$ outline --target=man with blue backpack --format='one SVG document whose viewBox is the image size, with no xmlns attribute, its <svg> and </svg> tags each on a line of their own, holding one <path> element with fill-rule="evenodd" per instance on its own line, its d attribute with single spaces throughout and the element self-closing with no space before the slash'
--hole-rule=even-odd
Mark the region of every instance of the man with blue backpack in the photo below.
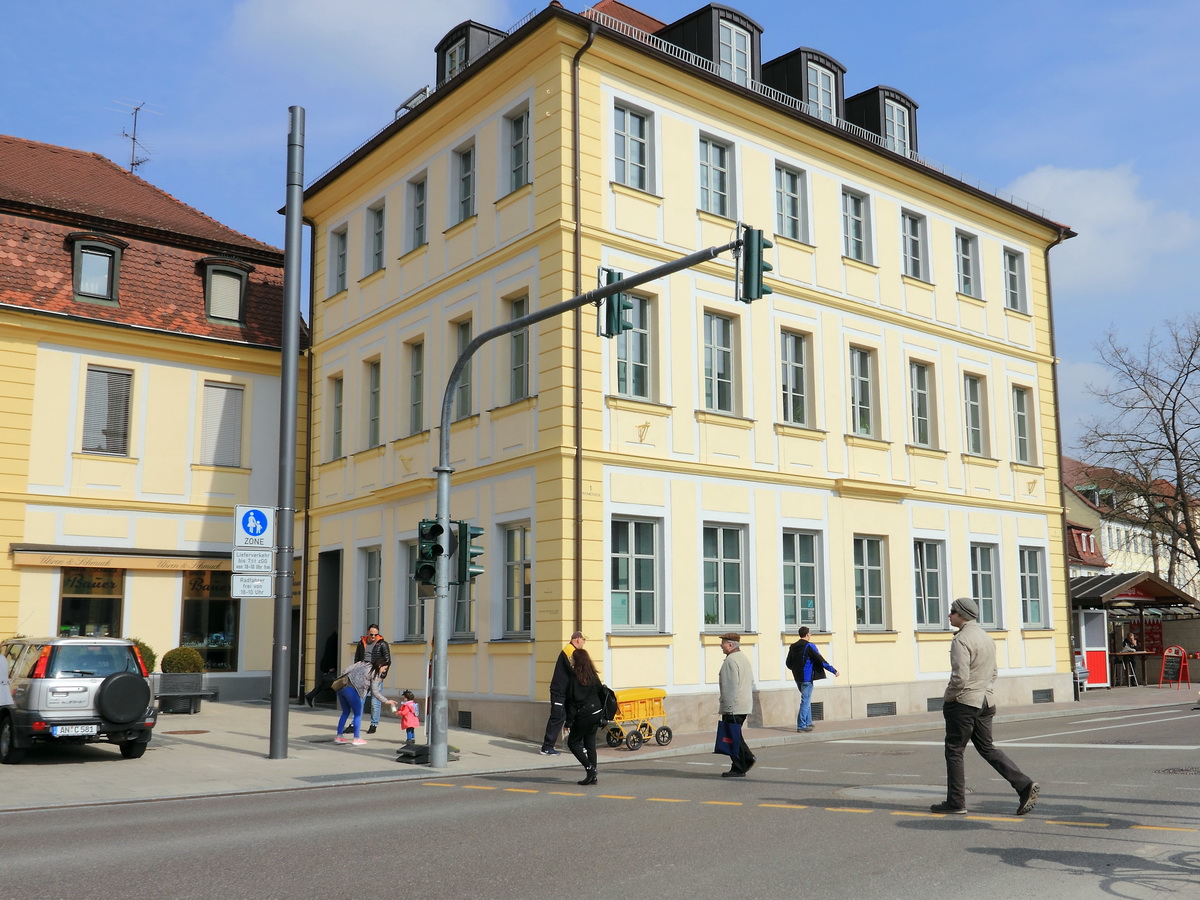
<svg viewBox="0 0 1200 900">
<path fill-rule="evenodd" d="M 826 670 L 836 677 L 839 673 L 821 655 L 814 644 L 807 640 L 811 630 L 805 625 L 798 630 L 799 640 L 791 645 L 786 661 L 787 668 L 792 672 L 801 694 L 801 703 L 797 720 L 797 732 L 811 732 L 813 729 L 811 707 L 811 697 L 815 680 L 824 680 Z"/>
</svg>

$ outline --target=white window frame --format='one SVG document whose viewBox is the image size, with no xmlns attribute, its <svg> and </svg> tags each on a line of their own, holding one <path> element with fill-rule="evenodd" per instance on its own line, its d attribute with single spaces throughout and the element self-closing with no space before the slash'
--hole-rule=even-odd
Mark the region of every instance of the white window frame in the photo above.
<svg viewBox="0 0 1200 900">
<path fill-rule="evenodd" d="M 381 620 L 382 604 L 382 549 L 378 546 L 362 547 L 363 597 L 363 631 L 365 632 L 368 625 L 373 622 L 379 624 Z"/>
<path fill-rule="evenodd" d="M 1049 628 L 1048 616 L 1047 591 L 1048 571 L 1046 566 L 1044 549 L 1040 547 L 1020 546 L 1018 550 L 1019 560 L 1019 573 L 1021 588 L 1022 622 L 1025 628 Z"/>
<path fill-rule="evenodd" d="M 330 238 L 330 286 L 331 294 L 337 294 L 347 289 L 348 281 L 347 263 L 348 259 L 348 227 L 344 225 L 331 231 Z"/>
<path fill-rule="evenodd" d="M 613 516 L 610 522 L 609 537 L 609 608 L 610 622 L 614 631 L 629 632 L 660 632 L 661 570 L 661 524 L 658 520 L 625 516 Z M 649 546 L 645 546 L 644 539 L 649 531 Z"/>
<path fill-rule="evenodd" d="M 718 24 L 718 71 L 721 76 L 740 85 L 749 86 L 751 79 L 753 44 L 752 36 L 747 30 L 727 20 L 721 19 Z"/>
<path fill-rule="evenodd" d="M 653 192 L 652 168 L 653 134 L 653 120 L 651 114 L 621 101 L 614 104 L 613 134 L 614 138 L 614 181 L 636 190 Z"/>
<path fill-rule="evenodd" d="M 242 435 L 244 400 L 244 389 L 242 385 L 220 382 L 205 382 L 203 392 L 203 412 L 200 465 L 240 468 L 242 460 Z"/>
<path fill-rule="evenodd" d="M 456 224 L 464 222 L 476 215 L 476 145 L 472 143 L 459 148 L 454 153 L 454 176 L 457 190 L 452 194 L 455 198 Z"/>
<path fill-rule="evenodd" d="M 410 209 L 410 250 L 414 250 L 428 243 L 428 178 L 423 175 L 419 178 L 410 181 L 408 185 L 408 193 Z"/>
<path fill-rule="evenodd" d="M 878 430 L 876 393 L 877 395 L 876 353 L 873 349 L 859 346 L 850 346 L 849 351 L 849 409 L 850 419 L 848 432 L 854 435 L 871 438 L 876 437 Z"/>
<path fill-rule="evenodd" d="M 210 264 L 205 267 L 205 284 L 206 312 L 208 317 L 225 321 L 243 322 L 244 316 L 246 287 L 248 279 L 246 272 L 235 267 L 216 264 Z M 229 287 L 219 288 L 219 284 L 231 285 L 230 279 L 237 284 L 232 285 L 232 291 Z"/>
<path fill-rule="evenodd" d="M 424 429 L 424 382 L 425 344 L 423 340 L 410 342 L 408 346 L 410 377 L 409 430 L 410 435 L 421 433 Z"/>
<path fill-rule="evenodd" d="M 703 314 L 704 332 L 703 360 L 704 364 L 704 401 L 706 410 L 720 413 L 733 414 L 736 410 L 736 360 L 734 352 L 735 338 L 735 324 L 733 318 L 706 310 Z M 722 389 L 726 392 L 723 398 Z"/>
<path fill-rule="evenodd" d="M 872 253 L 870 227 L 870 203 L 868 195 L 848 188 L 842 188 L 842 222 L 843 256 L 863 263 L 872 264 Z"/>
<path fill-rule="evenodd" d="M 416 642 L 424 640 L 426 632 L 425 627 L 425 615 L 426 601 L 433 599 L 434 591 L 432 586 L 425 585 L 410 577 L 397 579 L 404 593 L 404 640 Z M 406 562 L 404 573 L 412 573 L 415 566 L 417 551 L 416 541 L 402 544 L 402 554 Z"/>
<path fill-rule="evenodd" d="M 964 437 L 966 454 L 977 456 L 987 456 L 989 451 L 987 420 L 987 384 L 985 376 L 967 372 L 963 377 Z"/>
<path fill-rule="evenodd" d="M 90 364 L 87 368 L 86 379 L 83 430 L 80 450 L 86 454 L 126 457 L 130 456 L 131 430 L 131 415 L 133 388 L 133 371 Z"/>
<path fill-rule="evenodd" d="M 978 622 L 982 628 L 1000 628 L 1000 583 L 998 546 L 994 543 L 980 542 L 971 542 L 970 549 L 971 598 L 977 603 L 979 611 Z"/>
<path fill-rule="evenodd" d="M 702 526 L 702 595 L 704 626 L 707 631 L 721 631 L 733 627 L 748 631 L 750 625 L 746 606 L 747 583 L 747 569 L 746 548 L 748 544 L 745 526 L 726 523 L 704 522 Z M 736 554 L 729 555 L 726 543 L 727 536 L 737 536 Z M 732 596 L 737 612 L 736 622 L 729 614 L 729 601 Z M 715 540 L 712 548 L 715 552 L 710 554 L 710 532 Z"/>
<path fill-rule="evenodd" d="M 368 239 L 365 243 L 368 250 L 368 257 L 366 261 L 366 275 L 382 270 L 385 266 L 386 234 L 386 206 L 384 200 L 377 203 L 368 207 L 366 221 Z"/>
<path fill-rule="evenodd" d="M 823 582 L 821 532 L 786 528 L 782 531 L 782 575 L 783 623 L 787 626 L 805 625 L 816 631 L 823 631 L 825 627 L 824 607 L 821 590 Z"/>
<path fill-rule="evenodd" d="M 532 577 L 533 568 L 532 563 L 533 542 L 530 523 L 511 523 L 504 526 L 505 578 L 505 592 L 503 634 L 505 638 L 521 638 L 530 636 L 533 628 Z"/>
<path fill-rule="evenodd" d="M 330 459 L 335 460 L 345 456 L 344 436 L 344 389 L 345 381 L 343 375 L 338 375 L 331 378 L 330 389 L 330 410 L 331 414 L 330 429 Z"/>
<path fill-rule="evenodd" d="M 530 397 L 530 330 L 526 327 L 510 333 L 510 401 L 514 402 Z M 511 319 L 515 320 L 529 314 L 528 295 L 512 299 L 509 303 Z"/>
<path fill-rule="evenodd" d="M 903 274 L 913 278 L 928 282 L 930 269 L 928 256 L 927 221 L 925 216 L 905 209 L 901 211 L 901 237 Z"/>
<path fill-rule="evenodd" d="M 1013 385 L 1011 390 L 1013 419 L 1013 452 L 1016 463 L 1035 464 L 1032 399 L 1033 393 L 1031 389 L 1023 385 Z"/>
<path fill-rule="evenodd" d="M 382 365 L 380 359 L 374 359 L 366 362 L 366 397 L 365 422 L 366 426 L 365 435 L 365 448 L 373 448 L 382 445 L 381 409 Z"/>
<path fill-rule="evenodd" d="M 982 298 L 979 258 L 979 244 L 977 236 L 958 229 L 955 234 L 955 245 L 957 289 L 960 294 L 978 299 Z"/>
<path fill-rule="evenodd" d="M 733 185 L 733 146 L 726 142 L 706 135 L 700 135 L 699 142 L 700 209 L 707 213 L 729 219 L 734 206 Z"/>
<path fill-rule="evenodd" d="M 445 54 L 445 61 L 446 69 L 445 80 L 449 80 L 466 68 L 467 64 L 467 42 L 465 37 L 458 40 L 448 47 Z"/>
<path fill-rule="evenodd" d="M 853 535 L 853 569 L 855 589 L 856 623 L 857 630 L 886 630 L 888 614 L 886 555 L 886 538 L 881 536 Z"/>
<path fill-rule="evenodd" d="M 635 294 L 627 294 L 633 305 L 629 312 L 629 320 L 633 327 L 616 336 L 616 365 L 617 393 L 622 396 L 648 400 L 654 396 L 652 364 L 653 345 L 651 339 L 651 302 L 649 298 Z"/>
<path fill-rule="evenodd" d="M 809 358 L 811 340 L 809 334 L 785 329 L 781 331 L 780 344 L 782 421 L 789 424 L 807 428 L 811 423 L 810 399 L 810 376 L 811 368 Z"/>
<path fill-rule="evenodd" d="M 837 117 L 836 100 L 837 76 L 833 71 L 810 60 L 806 67 L 808 110 L 809 114 L 823 121 L 833 123 Z"/>
<path fill-rule="evenodd" d="M 887 148 L 901 155 L 908 156 L 910 151 L 910 111 L 906 106 L 889 99 L 884 99 L 884 135 Z"/>
<path fill-rule="evenodd" d="M 806 177 L 804 171 L 778 162 L 775 168 L 776 220 L 775 232 L 779 235 L 800 242 L 808 242 L 807 215 L 807 194 Z"/>
<path fill-rule="evenodd" d="M 937 446 L 936 419 L 934 414 L 936 386 L 934 376 L 935 369 L 933 365 L 922 360 L 909 360 L 909 367 L 911 440 L 914 446 L 930 448 Z"/>
<path fill-rule="evenodd" d="M 469 359 L 464 365 L 460 373 L 460 379 L 455 394 L 455 420 L 461 420 L 472 416 L 471 387 L 471 370 L 473 361 Z M 455 330 L 455 360 L 461 355 L 472 340 L 472 320 L 468 318 L 452 324 Z"/>
<path fill-rule="evenodd" d="M 509 179 L 509 191 L 513 192 L 531 182 L 530 137 L 530 129 L 531 119 L 528 108 L 522 108 L 506 117 L 506 128 L 508 140 Z"/>
<path fill-rule="evenodd" d="M 1005 285 L 1005 304 L 1008 309 L 1028 314 L 1028 307 L 1025 279 L 1025 272 L 1024 255 L 1018 251 L 1006 248 L 1003 253 Z"/>
<path fill-rule="evenodd" d="M 946 546 L 944 541 L 918 538 L 913 541 L 915 618 L 917 628 L 923 630 L 944 630 L 948 628 L 946 600 Z"/>
</svg>

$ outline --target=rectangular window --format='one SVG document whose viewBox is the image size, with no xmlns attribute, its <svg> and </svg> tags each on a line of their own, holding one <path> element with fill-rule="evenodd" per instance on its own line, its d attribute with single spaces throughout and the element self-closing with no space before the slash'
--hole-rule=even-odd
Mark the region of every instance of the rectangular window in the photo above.
<svg viewBox="0 0 1200 900">
<path fill-rule="evenodd" d="M 980 297 L 979 291 L 978 250 L 976 237 L 963 232 L 956 232 L 956 254 L 958 291 L 966 296 Z"/>
<path fill-rule="evenodd" d="M 466 68 L 467 62 L 467 43 L 465 38 L 457 41 L 446 50 L 445 63 L 446 70 L 445 79 L 450 79 Z"/>
<path fill-rule="evenodd" d="M 805 203 L 804 188 L 804 175 L 799 171 L 783 166 L 776 166 L 775 172 L 776 194 L 776 234 L 798 241 L 807 240 L 806 230 L 804 226 Z"/>
<path fill-rule="evenodd" d="M 93 297 L 108 299 L 116 299 L 114 274 L 116 270 L 116 251 L 90 246 L 80 248 L 77 255 L 78 275 L 78 292 Z"/>
<path fill-rule="evenodd" d="M 217 466 L 240 467 L 242 454 L 243 388 L 239 385 L 204 383 L 203 414 L 200 463 L 204 465 Z"/>
<path fill-rule="evenodd" d="M 514 191 L 530 182 L 530 145 L 529 126 L 530 122 L 528 110 L 508 118 L 510 175 L 510 191 Z"/>
<path fill-rule="evenodd" d="M 1012 392 L 1013 424 L 1014 434 L 1014 455 L 1017 462 L 1024 463 L 1034 463 L 1033 452 L 1029 390 L 1022 387 L 1013 387 Z"/>
<path fill-rule="evenodd" d="M 132 372 L 88 365 L 87 374 L 82 445 L 82 452 L 121 456 L 129 456 L 129 439 Z"/>
<path fill-rule="evenodd" d="M 884 539 L 876 537 L 856 537 L 853 542 L 856 619 L 858 627 L 866 629 L 881 629 L 885 627 L 884 567 Z"/>
<path fill-rule="evenodd" d="M 331 237 L 332 251 L 332 280 L 331 289 L 334 294 L 346 290 L 347 286 L 347 266 L 348 236 L 346 228 L 333 232 Z"/>
<path fill-rule="evenodd" d="M 616 182 L 643 191 L 650 191 L 649 168 L 649 116 L 618 105 L 614 110 L 614 155 L 615 167 L 614 178 Z"/>
<path fill-rule="evenodd" d="M 836 81 L 833 72 L 810 61 L 807 65 L 807 89 L 808 113 L 826 122 L 833 122 L 836 114 L 835 99 L 835 91 Z"/>
<path fill-rule="evenodd" d="M 470 639 L 474 637 L 474 599 L 475 579 L 471 579 L 467 584 L 456 585 L 452 587 L 451 594 L 454 607 L 454 622 L 452 632 L 453 637 L 461 639 Z"/>
<path fill-rule="evenodd" d="M 421 584 L 409 576 L 400 580 L 405 594 L 405 626 L 404 639 L 412 641 L 425 639 L 425 602 L 433 599 L 434 591 L 432 586 Z M 407 564 L 404 572 L 411 573 L 415 567 L 417 552 L 417 547 L 415 543 L 404 544 L 404 554 Z"/>
<path fill-rule="evenodd" d="M 749 33 L 727 21 L 720 21 L 718 31 L 718 63 L 720 75 L 740 85 L 748 85 L 750 81 L 751 49 L 751 38 Z"/>
<path fill-rule="evenodd" d="M 874 364 L 874 353 L 866 348 L 850 347 L 850 433 L 871 438 L 875 435 Z"/>
<path fill-rule="evenodd" d="M 367 364 L 367 402 L 366 419 L 367 423 L 366 444 L 367 449 L 381 445 L 381 362 L 377 360 Z"/>
<path fill-rule="evenodd" d="M 510 398 L 513 402 L 529 397 L 529 328 L 523 328 L 511 333 L 510 338 Z M 514 321 L 528 314 L 528 299 L 523 297 L 511 301 L 511 317 Z"/>
<path fill-rule="evenodd" d="M 526 525 L 510 526 L 505 529 L 505 606 L 504 633 L 506 637 L 529 636 L 532 628 L 532 575 L 530 527 Z"/>
<path fill-rule="evenodd" d="M 914 545 L 914 589 L 916 622 L 919 627 L 944 629 L 947 623 L 943 619 L 945 574 L 944 569 L 944 545 L 939 541 L 915 540 Z"/>
<path fill-rule="evenodd" d="M 729 180 L 730 148 L 726 145 L 711 139 L 702 137 L 699 142 L 700 150 L 700 208 L 706 212 L 727 218 L 730 210 L 730 189 Z"/>
<path fill-rule="evenodd" d="M 912 441 L 915 446 L 932 447 L 935 439 L 932 415 L 932 400 L 933 384 L 930 365 L 921 362 L 911 361 L 910 366 L 910 404 Z"/>
<path fill-rule="evenodd" d="M 818 535 L 812 532 L 784 531 L 782 537 L 784 625 L 807 625 L 820 630 L 818 594 L 820 581 Z"/>
<path fill-rule="evenodd" d="M 459 383 L 456 389 L 455 402 L 455 418 L 459 420 L 469 417 L 472 413 L 471 398 L 471 362 L 469 359 L 461 371 Z M 472 339 L 472 324 L 469 319 L 455 324 L 457 353 L 456 358 L 464 352 Z"/>
<path fill-rule="evenodd" d="M 928 282 L 928 264 L 925 233 L 926 221 L 924 217 L 906 211 L 901 213 L 901 237 L 904 274 Z"/>
<path fill-rule="evenodd" d="M 631 294 L 627 296 L 634 305 L 628 313 L 632 328 L 622 332 L 616 337 L 617 369 L 617 393 L 627 396 L 650 399 L 650 360 L 649 310 L 650 304 L 648 299 Z"/>
<path fill-rule="evenodd" d="M 384 258 L 385 246 L 385 206 L 381 204 L 368 210 L 369 236 L 369 245 L 371 249 L 371 255 L 368 266 L 368 272 L 374 272 L 384 268 L 385 262 Z"/>
<path fill-rule="evenodd" d="M 714 629 L 743 625 L 743 528 L 728 526 L 705 525 L 703 529 L 703 564 L 704 618 L 705 626 Z"/>
<path fill-rule="evenodd" d="M 864 262 L 869 262 L 868 223 L 867 200 L 865 196 L 848 190 L 843 190 L 842 197 L 843 255 L 849 258 Z"/>
<path fill-rule="evenodd" d="M 1024 259 L 1023 255 L 1015 251 L 1005 250 L 1003 255 L 1004 263 L 1005 293 L 1005 303 L 1007 308 L 1024 313 L 1028 312 L 1025 290 Z"/>
<path fill-rule="evenodd" d="M 909 109 L 891 100 L 885 100 L 884 106 L 885 118 L 885 141 L 887 148 L 897 153 L 907 156 L 910 148 L 909 125 Z"/>
<path fill-rule="evenodd" d="M 411 209 L 411 250 L 424 245 L 427 241 L 427 180 L 423 178 L 421 180 L 410 183 L 409 190 Z"/>
<path fill-rule="evenodd" d="M 978 605 L 979 611 L 978 623 L 984 627 L 998 627 L 997 608 L 996 600 L 998 592 L 997 548 L 993 545 L 989 544 L 971 543 L 970 554 L 972 597 Z"/>
<path fill-rule="evenodd" d="M 62 571 L 59 634 L 65 636 L 105 636 L 118 637 L 124 634 L 122 627 L 122 608 L 125 569 L 63 567 Z"/>
<path fill-rule="evenodd" d="M 1023 624 L 1028 627 L 1047 627 L 1045 601 L 1045 589 L 1043 553 L 1040 548 L 1022 547 L 1019 550 L 1019 560 Z"/>
<path fill-rule="evenodd" d="M 984 380 L 978 376 L 967 374 L 964 378 L 964 408 L 966 439 L 966 451 L 969 454 L 982 456 L 987 454 L 987 446 L 985 425 Z"/>
<path fill-rule="evenodd" d="M 807 338 L 802 334 L 784 331 L 781 335 L 781 383 L 783 410 L 783 421 L 790 424 L 804 426 L 808 425 L 808 409 L 807 405 L 808 381 Z"/>
<path fill-rule="evenodd" d="M 207 312 L 210 317 L 231 321 L 241 321 L 243 317 L 243 304 L 246 273 L 229 268 L 210 266 L 206 269 L 206 294 Z"/>
<path fill-rule="evenodd" d="M 330 398 L 331 402 L 331 410 L 330 433 L 331 437 L 330 458 L 335 459 L 341 458 L 344 454 L 343 427 L 344 405 L 344 379 L 340 377 L 334 377 L 331 382 Z"/>
<path fill-rule="evenodd" d="M 733 321 L 726 317 L 706 312 L 704 316 L 704 374 L 705 408 L 712 411 L 733 413 L 734 409 L 733 378 Z"/>
<path fill-rule="evenodd" d="M 614 627 L 656 629 L 658 624 L 658 568 L 657 525 L 654 521 L 617 519 L 613 518 L 610 528 L 611 543 L 610 558 L 610 600 L 611 622 Z"/>
<path fill-rule="evenodd" d="M 469 146 L 455 153 L 455 171 L 457 182 L 457 222 L 462 222 L 476 215 L 475 174 L 475 146 Z"/>
<path fill-rule="evenodd" d="M 240 615 L 240 601 L 230 597 L 231 576 L 229 572 L 209 571 L 192 571 L 184 574 L 184 588 L 182 601 L 180 646 L 191 647 L 200 653 L 207 672 L 229 672 L 238 670 L 238 654 Z"/>
<path fill-rule="evenodd" d="M 363 554 L 363 630 L 364 634 L 369 623 L 379 623 L 381 608 L 381 550 L 377 547 L 364 549 Z"/>
<path fill-rule="evenodd" d="M 409 428 L 410 434 L 416 434 L 424 430 L 423 410 L 424 350 L 424 342 L 415 342 L 409 345 L 410 369 L 410 419 Z"/>
</svg>

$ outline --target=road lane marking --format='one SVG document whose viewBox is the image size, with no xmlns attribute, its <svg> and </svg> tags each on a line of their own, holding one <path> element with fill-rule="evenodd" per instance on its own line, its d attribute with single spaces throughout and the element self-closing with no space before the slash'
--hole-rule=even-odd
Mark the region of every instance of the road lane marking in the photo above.
<svg viewBox="0 0 1200 900">
<path fill-rule="evenodd" d="M 504 791 L 509 792 L 515 792 L 535 794 L 540 792 L 538 790 L 530 789 L 509 788 L 505 788 Z"/>
<path fill-rule="evenodd" d="M 1146 723 L 1142 722 L 1132 722 L 1123 724 L 1101 726 L 1093 728 L 1064 731 L 1046 734 L 1034 735 L 1027 738 L 1021 738 L 1009 739 L 1003 742 L 996 742 L 1010 744 L 1019 742 L 1023 743 L 1030 740 L 1039 740 L 1052 737 L 1106 730 L 1112 730 L 1133 727 L 1144 727 Z M 1159 720 L 1154 724 L 1160 724 L 1168 722 L 1197 717 L 1191 713 Z M 1142 748 L 1153 747 L 1153 745 L 1138 745 Z"/>
<path fill-rule="evenodd" d="M 897 811 L 892 811 L 891 815 L 897 816 L 920 817 L 941 818 L 945 818 L 945 814 L 936 814 L 931 812 L 927 813 L 923 812 Z"/>
<path fill-rule="evenodd" d="M 1141 752 L 1147 750 L 1178 751 L 1200 751 L 1200 745 L 1148 744 L 1085 744 L 1029 742 L 1033 739 L 1015 739 L 995 742 L 996 747 L 1011 747 L 1049 749 L 1127 751 Z M 944 741 L 893 741 L 858 739 L 840 739 L 828 743 L 847 744 L 865 744 L 879 746 L 907 746 L 944 747 Z M 1070 734 L 1074 732 L 1063 732 L 1059 734 Z M 819 770 L 796 770 L 800 771 L 821 771 Z M 1050 737 L 1059 735 L 1045 735 Z"/>
<path fill-rule="evenodd" d="M 1119 721 L 1125 719 L 1144 718 L 1169 714 L 1176 714 L 1178 710 L 1167 708 L 1157 710 L 1122 716 L 1100 717 L 1079 720 L 1078 724 L 1088 724 L 1096 722 L 1106 722 Z"/>
<path fill-rule="evenodd" d="M 1104 828 L 1110 827 L 1111 823 L 1081 822 L 1077 822 L 1058 820 L 1045 820 L 1045 824 L 1052 825 L 1060 825 L 1076 827 L 1081 827 Z"/>
<path fill-rule="evenodd" d="M 464 789 L 485 790 L 496 790 L 497 788 L 493 786 L 479 785 L 463 785 Z"/>
<path fill-rule="evenodd" d="M 875 812 L 871 809 L 853 808 L 845 808 L 827 807 L 825 811 L 838 812 L 865 813 Z"/>
<path fill-rule="evenodd" d="M 1131 825 L 1131 830 L 1158 830 L 1169 831 L 1190 832 L 1195 832 L 1198 830 L 1193 828 L 1166 826 Z"/>
<path fill-rule="evenodd" d="M 634 796 L 622 795 L 596 795 L 600 798 L 605 799 L 612 799 L 633 800 L 638 799 Z"/>
<path fill-rule="evenodd" d="M 702 805 L 717 805 L 738 806 L 742 806 L 743 802 L 727 801 L 702 801 Z"/>
<path fill-rule="evenodd" d="M 994 816 L 972 815 L 968 815 L 964 817 L 969 820 L 984 821 L 1009 822 L 1016 822 L 1023 820 L 1019 818 L 1010 816 Z"/>
<path fill-rule="evenodd" d="M 455 784 L 449 783 L 445 783 L 425 782 L 421 785 L 426 786 L 456 787 L 460 786 Z"/>
<path fill-rule="evenodd" d="M 803 810 L 809 808 L 805 805 L 781 804 L 767 803 L 761 803 L 757 806 L 768 808 L 777 808 Z"/>
<path fill-rule="evenodd" d="M 568 796 L 587 796 L 587 794 L 582 792 L 549 791 L 548 793 L 555 795 Z"/>
<path fill-rule="evenodd" d="M 679 798 L 665 798 L 651 797 L 647 798 L 647 802 L 681 803 L 686 803 L 691 801 L 689 799 Z"/>
</svg>

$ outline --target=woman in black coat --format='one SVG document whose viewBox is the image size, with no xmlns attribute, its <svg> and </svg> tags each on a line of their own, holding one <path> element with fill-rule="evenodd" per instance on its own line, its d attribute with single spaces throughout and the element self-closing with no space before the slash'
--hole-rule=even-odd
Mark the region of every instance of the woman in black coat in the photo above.
<svg viewBox="0 0 1200 900">
<path fill-rule="evenodd" d="M 569 729 L 568 748 L 585 768 L 586 776 L 579 785 L 597 784 L 597 765 L 596 736 L 602 713 L 602 704 L 600 694 L 601 682 L 588 653 L 582 648 L 575 650 L 571 657 L 571 673 L 565 697 L 565 719 Z"/>
</svg>

